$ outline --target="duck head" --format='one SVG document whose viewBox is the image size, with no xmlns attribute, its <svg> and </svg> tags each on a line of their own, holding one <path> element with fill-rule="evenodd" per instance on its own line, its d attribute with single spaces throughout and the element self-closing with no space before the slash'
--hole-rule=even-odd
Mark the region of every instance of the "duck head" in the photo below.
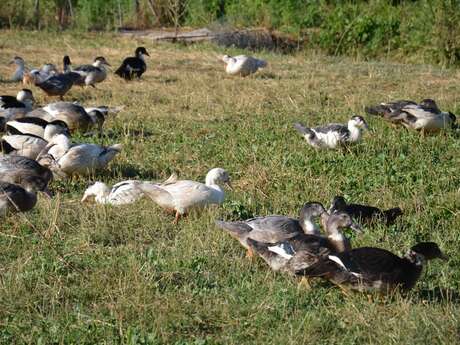
<svg viewBox="0 0 460 345">
<path fill-rule="evenodd" d="M 136 48 L 135 52 L 135 56 L 139 58 L 143 59 L 143 56 L 150 56 L 147 51 L 146 48 L 141 46 L 141 47 Z"/>
<path fill-rule="evenodd" d="M 301 209 L 299 217 L 299 221 L 305 233 L 307 234 L 320 235 L 320 229 L 315 223 L 316 218 L 320 217 L 323 218 L 323 216 L 328 217 L 328 215 L 324 207 L 321 203 L 317 202 L 307 202 Z"/>
<path fill-rule="evenodd" d="M 439 113 L 440 111 L 436 103 L 433 99 L 423 99 L 420 103 L 420 105 L 434 112 Z"/>
<path fill-rule="evenodd" d="M 227 185 L 231 190 L 232 188 L 230 182 L 230 177 L 228 173 L 228 172 L 221 168 L 213 168 L 207 173 L 206 178 L 206 185 L 219 185 L 223 184 Z"/>
<path fill-rule="evenodd" d="M 111 66 L 106 60 L 103 56 L 99 56 L 95 58 L 94 61 L 93 65 L 97 67 L 104 66 Z"/>
<path fill-rule="evenodd" d="M 332 213 L 336 211 L 341 211 L 345 208 L 347 204 L 343 196 L 335 196 L 332 201 L 329 209 L 329 213 Z"/>
<path fill-rule="evenodd" d="M 425 260 L 430 260 L 438 258 L 444 260 L 448 260 L 448 258 L 440 249 L 438 245 L 434 242 L 421 242 L 412 247 L 411 248 L 406 256 L 412 259 L 417 259 L 418 256 L 421 256 Z M 414 261 L 417 262 L 417 260 Z"/>
<path fill-rule="evenodd" d="M 59 120 L 55 120 L 51 122 L 45 127 L 44 134 L 44 138 L 48 141 L 49 141 L 55 136 L 61 134 L 70 137 L 70 131 L 67 125 L 64 121 Z"/>
<path fill-rule="evenodd" d="M 36 193 L 37 192 L 42 192 L 46 195 L 50 197 L 51 197 L 51 194 L 48 189 L 46 180 L 39 176 L 32 175 L 30 176 L 26 176 L 21 180 L 21 184 L 27 191 Z"/>
<path fill-rule="evenodd" d="M 24 59 L 18 56 L 15 56 L 9 63 L 9 65 L 15 64 L 20 67 L 24 67 L 25 65 L 25 61 L 23 60 Z"/>
<path fill-rule="evenodd" d="M 221 60 L 225 63 L 227 64 L 235 60 L 234 59 L 232 56 L 228 55 L 225 55 L 221 57 Z"/>
<path fill-rule="evenodd" d="M 332 234 L 343 228 L 349 228 L 358 233 L 362 232 L 360 225 L 353 221 L 351 217 L 347 213 L 338 211 L 340 212 L 335 212 L 329 215 L 329 218 L 327 222 L 327 229 L 326 229 L 329 234 Z"/>
<path fill-rule="evenodd" d="M 34 104 L 35 100 L 31 90 L 29 89 L 23 89 L 19 91 L 16 98 L 18 101 L 22 102 L 31 106 Z"/>
<path fill-rule="evenodd" d="M 70 71 L 71 63 L 70 57 L 67 55 L 66 54 L 63 58 L 63 68 L 64 72 L 66 72 Z"/>
<path fill-rule="evenodd" d="M 106 196 L 110 193 L 110 189 L 105 183 L 99 182 L 95 182 L 94 184 L 88 187 L 85 191 L 83 196 L 81 200 L 81 203 L 86 202 Z"/>
<path fill-rule="evenodd" d="M 352 118 L 348 121 L 348 125 L 351 126 L 359 128 L 369 129 L 367 122 L 364 119 L 364 118 L 358 115 L 355 115 L 351 117 Z"/>
</svg>

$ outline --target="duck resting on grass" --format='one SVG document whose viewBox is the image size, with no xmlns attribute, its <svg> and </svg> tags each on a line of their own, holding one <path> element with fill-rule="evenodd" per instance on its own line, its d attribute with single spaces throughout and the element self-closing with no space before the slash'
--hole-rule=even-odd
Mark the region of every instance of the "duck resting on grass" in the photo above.
<svg viewBox="0 0 460 345">
<path fill-rule="evenodd" d="M 403 290 L 408 290 L 412 288 L 420 277 L 424 266 L 427 261 L 438 258 L 443 260 L 447 260 L 447 256 L 443 254 L 436 243 L 432 242 L 422 242 L 412 247 L 405 256 L 401 258 L 386 250 L 378 248 L 368 247 L 357 248 L 347 252 L 332 254 L 320 258 L 316 263 L 298 271 L 295 273 L 311 277 L 320 277 L 344 288 L 361 291 L 377 291 L 383 293 L 387 293 L 399 287 Z"/>
<path fill-rule="evenodd" d="M 174 174 L 164 182 L 160 184 L 143 183 L 138 187 L 157 204 L 164 209 L 175 212 L 174 224 L 177 224 L 180 218 L 188 213 L 192 209 L 202 208 L 208 205 L 215 204 L 222 204 L 226 195 L 221 185 L 225 184 L 230 187 L 230 178 L 228 172 L 221 168 L 213 168 L 206 174 L 205 184 L 199 182 L 188 180 L 178 180 Z"/>
<path fill-rule="evenodd" d="M 439 108 L 434 100 L 430 99 L 424 99 L 418 105 L 416 102 L 404 100 L 400 100 L 386 103 L 382 103 L 376 106 L 370 106 L 365 108 L 365 111 L 369 114 L 379 116 L 394 124 L 400 124 L 409 129 L 419 130 L 423 132 L 436 132 L 443 129 L 447 129 L 453 127 L 456 122 L 456 116 L 450 112 L 442 112 Z"/>
<path fill-rule="evenodd" d="M 121 205 L 131 204 L 144 197 L 144 194 L 138 185 L 144 183 L 143 181 L 127 180 L 116 184 L 111 188 L 102 182 L 96 182 L 87 188 L 80 202 L 87 202 L 94 198 L 95 202 L 100 204 Z"/>
<path fill-rule="evenodd" d="M 344 213 L 337 213 L 329 215 L 325 231 L 327 236 L 312 235 L 300 233 L 291 238 L 287 238 L 277 243 L 269 243 L 256 240 L 252 238 L 247 238 L 247 244 L 275 271 L 282 271 L 291 274 L 297 274 L 297 272 L 310 266 L 318 261 L 320 257 L 328 254 L 345 252 L 351 250 L 351 245 L 349 241 L 343 234 L 341 230 L 344 228 L 350 228 L 355 231 L 360 232 L 360 228 L 358 224 L 354 223 L 350 216 Z"/>
<path fill-rule="evenodd" d="M 300 211 L 299 219 L 278 215 L 273 215 L 253 218 L 243 221 L 228 222 L 222 221 L 216 221 L 216 225 L 224 230 L 239 241 L 243 247 L 248 250 L 247 256 L 252 257 L 253 253 L 247 241 L 250 238 L 261 242 L 270 243 L 276 243 L 296 236 L 301 233 L 316 235 L 320 235 L 320 230 L 315 221 L 319 216 L 324 224 L 327 221 L 328 215 L 322 204 L 317 202 L 309 202 L 304 205 Z"/>
<path fill-rule="evenodd" d="M 0 96 L 0 132 L 3 131 L 6 123 L 7 122 L 14 119 L 23 117 L 32 110 L 35 100 L 31 90 L 27 89 L 23 89 L 18 92 L 16 97 L 8 95 L 4 95 Z"/>
<path fill-rule="evenodd" d="M 14 64 L 17 66 L 16 69 L 11 78 L 12 81 L 17 82 L 21 82 L 23 79 L 24 75 L 26 72 L 26 68 L 24 59 L 18 56 L 16 56 L 9 62 L 9 66 Z"/>
<path fill-rule="evenodd" d="M 319 149 L 326 148 L 332 149 L 360 141 L 362 134 L 362 128 L 367 129 L 369 128 L 366 122 L 361 116 L 355 115 L 350 119 L 346 125 L 334 123 L 323 126 L 308 128 L 299 123 L 294 124 L 295 129 L 301 134 L 303 135 L 309 145 Z"/>
<path fill-rule="evenodd" d="M 267 66 L 267 62 L 263 60 L 248 56 L 244 55 L 233 56 L 225 55 L 222 58 L 222 60 L 226 65 L 225 69 L 227 74 L 232 75 L 239 75 L 244 77 L 254 73 L 260 68 L 263 68 Z"/>
<path fill-rule="evenodd" d="M 139 80 L 144 72 L 145 73 L 147 67 L 145 61 L 145 56 L 150 56 L 147 51 L 145 47 L 138 47 L 135 51 L 135 57 L 128 57 L 124 59 L 121 65 L 114 73 L 126 80 L 132 80 L 136 76 Z"/>
<path fill-rule="evenodd" d="M 389 209 L 383 211 L 376 207 L 364 205 L 356 204 L 348 204 L 345 200 L 343 196 L 336 196 L 332 201 L 331 205 L 329 209 L 329 214 L 337 211 L 344 212 L 350 215 L 352 218 L 357 220 L 361 223 L 371 223 L 376 221 L 381 220 L 387 225 L 390 225 L 394 223 L 397 217 L 403 214 L 402 210 L 398 207 Z"/>
</svg>

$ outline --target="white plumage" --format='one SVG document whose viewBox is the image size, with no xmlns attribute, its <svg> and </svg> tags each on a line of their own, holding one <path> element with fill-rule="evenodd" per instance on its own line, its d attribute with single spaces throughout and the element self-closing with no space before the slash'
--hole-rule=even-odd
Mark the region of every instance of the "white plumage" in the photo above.
<svg viewBox="0 0 460 345">
<path fill-rule="evenodd" d="M 246 76 L 256 72 L 259 68 L 263 68 L 267 66 L 267 62 L 263 60 L 248 56 L 244 55 L 233 56 L 226 55 L 221 58 L 227 64 L 225 69 L 227 74 L 233 75 L 237 75 Z"/>
</svg>

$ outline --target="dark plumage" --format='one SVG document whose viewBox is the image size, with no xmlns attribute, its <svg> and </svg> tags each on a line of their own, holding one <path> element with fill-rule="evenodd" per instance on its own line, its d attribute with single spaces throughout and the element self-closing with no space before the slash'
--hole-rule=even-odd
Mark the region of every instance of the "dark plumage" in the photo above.
<svg viewBox="0 0 460 345">
<path fill-rule="evenodd" d="M 58 96 L 62 99 L 63 96 L 69 91 L 76 81 L 78 81 L 81 76 L 76 73 L 66 73 L 53 76 L 40 83 L 35 85 L 40 88 L 49 96 Z"/>
<path fill-rule="evenodd" d="M 114 73 L 127 80 L 131 80 L 135 77 L 140 78 L 145 71 L 147 67 L 144 59 L 144 55 L 150 56 L 144 47 L 138 47 L 135 51 L 135 56 L 126 58 L 122 63 L 120 67 Z"/>
<path fill-rule="evenodd" d="M 22 185 L 22 181 L 27 177 L 32 176 L 37 176 L 43 179 L 46 184 L 47 184 L 52 180 L 53 176 L 52 172 L 47 168 L 41 165 L 36 161 L 32 159 L 26 157 L 13 155 L 0 155 L 0 175 L 2 181 Z"/>
<path fill-rule="evenodd" d="M 403 258 L 401 258 L 386 250 L 378 248 L 367 247 L 357 248 L 347 252 L 335 254 L 320 258 L 316 263 L 296 272 L 298 274 L 310 277 L 321 277 L 330 281 L 335 284 L 345 286 L 358 291 L 374 290 L 386 293 L 398 287 L 407 290 L 411 289 L 415 284 L 421 275 L 425 261 L 437 258 L 447 260 L 447 258 L 441 251 L 436 243 L 432 242 L 424 242 L 413 246 Z"/>
<path fill-rule="evenodd" d="M 403 214 L 402 210 L 398 207 L 389 209 L 383 211 L 376 207 L 364 205 L 356 204 L 347 204 L 343 196 L 336 196 L 332 201 L 331 205 L 329 209 L 329 213 L 332 213 L 338 211 L 344 212 L 348 214 L 353 218 L 360 222 L 370 223 L 376 221 L 380 219 L 385 222 L 386 225 L 390 225 L 394 223 L 397 217 Z"/>
<path fill-rule="evenodd" d="M 41 178 L 37 176 L 27 176 L 22 182 L 23 186 L 18 185 L 5 182 L 0 182 L 0 216 L 4 215 L 11 212 L 23 212 L 31 210 L 35 205 L 37 201 L 36 191 L 42 191 L 47 192 L 47 183 Z"/>
</svg>

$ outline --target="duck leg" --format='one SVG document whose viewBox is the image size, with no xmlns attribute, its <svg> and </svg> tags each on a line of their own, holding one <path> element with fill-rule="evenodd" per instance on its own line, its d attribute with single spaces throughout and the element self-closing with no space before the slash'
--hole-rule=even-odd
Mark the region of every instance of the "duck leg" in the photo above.
<svg viewBox="0 0 460 345">
<path fill-rule="evenodd" d="M 176 225 L 178 224 L 180 217 L 181 219 L 181 215 L 177 210 L 175 214 L 175 220 L 174 218 L 173 224 Z"/>
<path fill-rule="evenodd" d="M 311 290 L 311 286 L 309 281 L 307 277 L 303 276 L 299 282 L 297 286 L 297 289 L 300 290 L 300 289 Z"/>
</svg>

